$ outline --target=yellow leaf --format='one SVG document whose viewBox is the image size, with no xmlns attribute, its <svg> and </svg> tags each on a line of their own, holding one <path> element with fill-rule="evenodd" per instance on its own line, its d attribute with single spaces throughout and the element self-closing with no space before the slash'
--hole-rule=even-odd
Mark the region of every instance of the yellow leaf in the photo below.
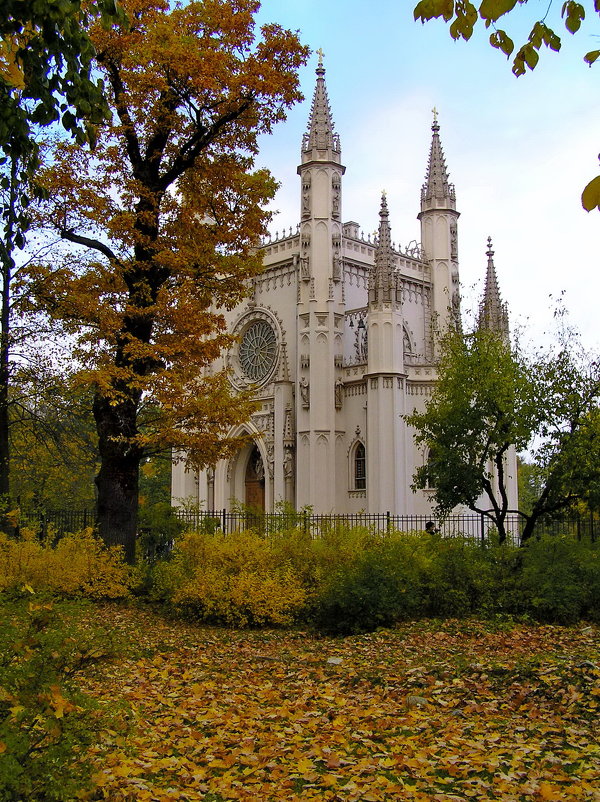
<svg viewBox="0 0 600 802">
<path fill-rule="evenodd" d="M 597 207 L 600 209 L 600 176 L 598 176 L 586 185 L 583 191 L 581 198 L 583 208 L 588 212 Z"/>
<path fill-rule="evenodd" d="M 548 782 L 541 782 L 538 791 L 539 798 L 542 800 L 561 800 L 563 797 L 562 791 L 559 787 L 555 786 Z"/>
</svg>

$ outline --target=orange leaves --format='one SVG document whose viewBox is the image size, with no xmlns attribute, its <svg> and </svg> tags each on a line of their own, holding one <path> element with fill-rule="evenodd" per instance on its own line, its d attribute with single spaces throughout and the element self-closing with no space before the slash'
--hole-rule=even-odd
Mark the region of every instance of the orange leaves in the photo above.
<svg viewBox="0 0 600 802">
<path fill-rule="evenodd" d="M 595 668 L 581 664 L 585 655 L 593 667 L 599 660 L 597 633 L 557 627 L 513 627 L 509 632 L 495 632 L 475 623 L 408 624 L 391 631 L 339 641 L 311 638 L 304 632 L 235 632 L 168 624 L 146 612 L 121 612 L 117 620 L 150 656 L 112 667 L 108 676 L 88 682 L 100 700 L 119 694 L 133 711 L 128 738 L 128 755 L 114 751 L 114 742 L 107 742 L 108 753 L 97 748 L 95 760 L 102 772 L 103 797 L 119 802 L 128 798 L 162 800 L 344 800 L 477 800 L 593 802 L 600 761 L 595 742 L 594 688 L 600 687 Z M 428 706 L 407 710 L 403 702 L 407 696 L 427 698 Z M 332 656 L 343 658 L 340 664 L 327 663 Z"/>
<path fill-rule="evenodd" d="M 35 273 L 37 299 L 54 323 L 73 337 L 66 346 L 82 366 L 79 377 L 93 387 L 102 461 L 99 509 L 109 509 L 118 494 L 108 490 L 108 479 L 116 470 L 105 455 L 122 445 L 118 472 L 135 469 L 130 455 L 184 449 L 195 464 L 213 464 L 240 444 L 226 435 L 233 426 L 247 419 L 252 410 L 247 396 L 234 397 L 225 372 L 202 375 L 230 343 L 216 309 L 234 307 L 249 291 L 249 279 L 262 269 L 255 248 L 270 216 L 265 207 L 275 192 L 275 182 L 265 170 L 253 171 L 258 136 L 285 116 L 285 110 L 300 98 L 297 70 L 309 53 L 294 34 L 271 24 L 257 37 L 253 17 L 260 4 L 254 0 L 207 0 L 176 5 L 158 0 L 122 0 L 130 24 L 96 25 L 90 33 L 96 48 L 96 68 L 103 76 L 111 107 L 111 120 L 99 130 L 94 153 L 57 145 L 48 160 L 53 164 L 44 177 L 49 196 L 42 222 L 58 233 L 63 243 Z M 130 520 L 126 535 L 128 559 L 132 557 L 134 521 Z M 125 509 L 135 510 L 135 499 L 126 499 Z M 101 531 L 106 534 L 108 523 L 101 521 Z"/>
</svg>

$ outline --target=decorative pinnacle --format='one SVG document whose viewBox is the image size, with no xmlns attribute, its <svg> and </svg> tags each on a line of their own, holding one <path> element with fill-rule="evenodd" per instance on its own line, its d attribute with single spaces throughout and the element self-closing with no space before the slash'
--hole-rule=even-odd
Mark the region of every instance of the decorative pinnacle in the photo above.
<svg viewBox="0 0 600 802">
<path fill-rule="evenodd" d="M 507 341 L 509 337 L 509 328 L 508 313 L 506 305 L 502 300 L 493 259 L 494 253 L 492 249 L 492 239 L 488 236 L 486 255 L 488 259 L 484 292 L 479 311 L 479 328 L 492 331 L 500 335 Z"/>
<path fill-rule="evenodd" d="M 325 82 L 325 69 L 323 65 L 323 52 L 321 48 L 317 51 L 319 61 L 316 70 L 317 80 L 312 103 L 307 133 L 303 135 L 302 152 L 307 153 L 314 149 L 321 150 L 330 150 L 336 154 L 340 154 L 340 147 L 339 136 L 334 132 L 333 123 Z"/>
<path fill-rule="evenodd" d="M 391 231 L 389 221 L 389 215 L 385 191 L 381 198 L 379 230 L 376 242 L 375 263 L 371 273 L 369 287 L 369 303 L 399 302 L 397 277 L 394 267 L 394 256 L 391 241 Z"/>
<path fill-rule="evenodd" d="M 433 133 L 425 182 L 422 188 L 421 195 L 422 209 L 424 202 L 428 203 L 428 208 L 455 208 L 455 192 L 454 185 L 450 183 L 439 135 L 440 126 L 437 120 L 438 110 L 434 106 L 434 121 L 431 129 Z"/>
</svg>

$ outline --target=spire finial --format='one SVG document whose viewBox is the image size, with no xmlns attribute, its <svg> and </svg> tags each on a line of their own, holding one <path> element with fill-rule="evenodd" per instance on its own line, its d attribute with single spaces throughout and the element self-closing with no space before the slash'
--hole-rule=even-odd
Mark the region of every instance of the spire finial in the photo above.
<svg viewBox="0 0 600 802">
<path fill-rule="evenodd" d="M 323 65 L 324 52 L 320 47 L 316 52 L 318 56 L 318 65 L 316 69 L 317 80 L 311 108 L 308 130 L 303 138 L 302 147 L 303 153 L 310 153 L 314 147 L 318 150 L 330 149 L 335 154 L 340 154 L 340 146 L 339 137 L 334 131 L 325 82 L 325 69 Z"/>
<path fill-rule="evenodd" d="M 492 258 L 495 252 L 492 249 L 492 240 L 491 236 L 488 236 L 487 243 L 488 249 L 486 253 L 486 257 L 487 255 L 489 260 Z"/>
</svg>

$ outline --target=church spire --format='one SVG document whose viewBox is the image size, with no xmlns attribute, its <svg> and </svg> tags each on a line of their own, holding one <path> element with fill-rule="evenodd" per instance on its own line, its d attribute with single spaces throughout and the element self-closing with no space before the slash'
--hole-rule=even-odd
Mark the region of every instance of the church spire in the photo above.
<svg viewBox="0 0 600 802">
<path fill-rule="evenodd" d="M 455 186 L 450 183 L 439 135 L 440 126 L 437 120 L 437 111 L 434 107 L 434 121 L 431 129 L 433 133 L 425 182 L 421 192 L 421 206 L 422 210 L 434 208 L 445 208 L 456 209 Z"/>
<path fill-rule="evenodd" d="M 378 241 L 375 256 L 375 263 L 370 275 L 369 290 L 369 303 L 394 302 L 399 301 L 397 277 L 394 267 L 394 256 L 391 241 L 391 230 L 389 222 L 389 215 L 385 193 L 382 193 L 381 205 L 379 214 L 380 218 L 378 234 Z"/>
<path fill-rule="evenodd" d="M 488 258 L 485 287 L 483 297 L 480 304 L 478 325 L 479 329 L 485 329 L 501 335 L 507 341 L 509 337 L 509 326 L 507 306 L 502 302 L 495 268 L 493 258 L 494 254 L 491 237 L 487 238 L 488 249 L 486 253 Z"/>
<path fill-rule="evenodd" d="M 303 135 L 302 146 L 303 161 L 307 160 L 306 157 L 317 158 L 313 151 L 329 151 L 329 160 L 339 162 L 341 151 L 339 135 L 335 133 L 325 82 L 325 69 L 323 65 L 323 51 L 319 50 L 319 62 L 316 70 L 317 80 L 312 103 L 307 132 Z M 337 158 L 333 158 L 334 153 Z"/>
</svg>

